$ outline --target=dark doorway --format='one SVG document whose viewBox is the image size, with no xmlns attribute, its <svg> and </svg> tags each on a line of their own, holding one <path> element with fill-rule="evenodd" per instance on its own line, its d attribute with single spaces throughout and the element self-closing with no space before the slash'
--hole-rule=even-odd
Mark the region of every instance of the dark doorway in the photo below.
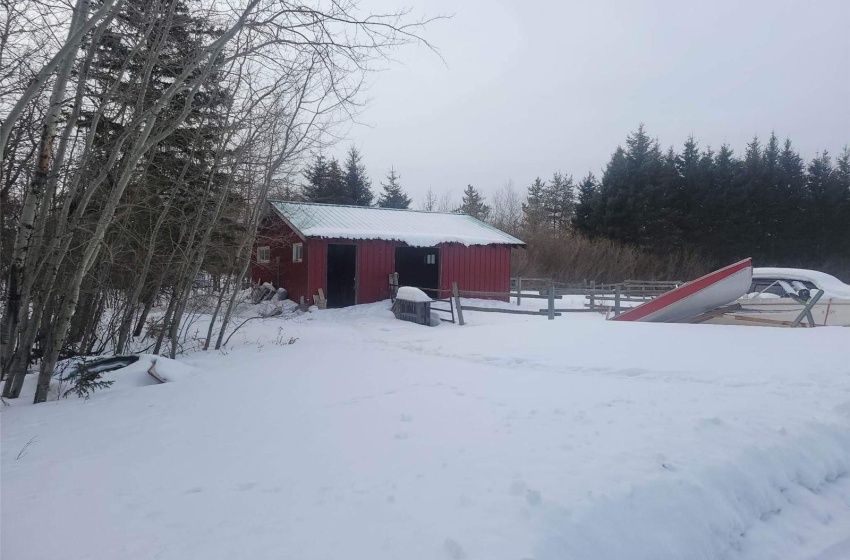
<svg viewBox="0 0 850 560">
<path fill-rule="evenodd" d="M 439 249 L 435 247 L 397 247 L 395 255 L 395 268 L 398 273 L 400 286 L 411 286 L 426 289 L 439 290 Z M 437 297 L 438 293 L 433 291 L 426 292 L 433 297 Z"/>
<path fill-rule="evenodd" d="M 351 244 L 329 244 L 327 252 L 327 288 L 328 292 L 326 295 L 328 308 L 336 308 L 349 306 L 356 304 L 356 246 Z"/>
</svg>

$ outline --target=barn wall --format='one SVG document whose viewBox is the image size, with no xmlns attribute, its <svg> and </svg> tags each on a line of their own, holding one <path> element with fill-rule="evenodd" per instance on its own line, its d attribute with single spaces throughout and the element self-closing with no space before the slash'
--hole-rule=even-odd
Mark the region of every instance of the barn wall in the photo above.
<svg viewBox="0 0 850 560">
<path fill-rule="evenodd" d="M 395 248 L 404 245 L 400 242 L 376 240 L 359 243 L 358 249 L 358 286 L 357 299 L 358 303 L 365 303 L 379 301 L 389 298 L 389 274 L 395 271 Z"/>
<path fill-rule="evenodd" d="M 452 243 L 439 245 L 440 249 L 441 269 L 441 289 L 445 295 L 451 291 L 453 281 L 457 282 L 459 290 L 466 290 L 496 292 L 510 292 L 510 260 L 511 248 L 505 245 L 473 246 L 468 247 L 461 244 Z"/>
<path fill-rule="evenodd" d="M 276 288 L 283 287 L 288 290 L 290 299 L 298 301 L 301 296 L 308 297 L 307 274 L 309 259 L 309 253 L 305 242 L 301 263 L 292 263 L 292 243 L 302 242 L 286 223 L 277 216 L 272 215 L 260 226 L 255 244 L 252 251 L 252 264 L 251 275 L 252 281 L 260 283 L 269 282 Z M 257 263 L 256 251 L 259 246 L 270 246 L 270 262 L 266 264 Z M 280 273 L 278 274 L 277 258 L 280 258 Z"/>
<path fill-rule="evenodd" d="M 310 255 L 309 266 L 307 271 L 308 281 L 308 292 L 305 297 L 309 303 L 314 303 L 313 299 L 318 293 L 319 287 L 326 293 L 327 289 L 326 280 L 327 248 L 327 240 L 323 239 L 308 239 L 306 244 Z"/>
<path fill-rule="evenodd" d="M 357 241 L 357 303 L 368 303 L 389 299 L 389 286 L 388 277 L 390 273 L 394 271 L 395 261 L 395 247 L 403 245 L 398 242 L 378 240 Z M 327 280 L 326 276 L 327 258 L 327 245 L 332 244 L 351 244 L 356 242 L 346 239 L 308 239 L 311 258 L 309 270 L 309 291 L 311 299 L 320 288 L 327 294 Z"/>
</svg>

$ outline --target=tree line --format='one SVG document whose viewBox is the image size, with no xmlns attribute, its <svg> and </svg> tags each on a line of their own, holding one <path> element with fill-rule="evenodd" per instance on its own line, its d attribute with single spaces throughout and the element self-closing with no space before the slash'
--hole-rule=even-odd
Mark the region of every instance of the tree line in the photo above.
<svg viewBox="0 0 850 560">
<path fill-rule="evenodd" d="M 368 176 L 359 150 L 352 145 L 348 150 L 345 161 L 341 164 L 336 158 L 328 158 L 321 153 L 314 154 L 313 158 L 303 172 L 303 183 L 295 189 L 290 184 L 273 193 L 287 200 L 329 204 L 362 206 L 375 206 L 383 208 L 402 209 L 410 209 L 413 199 L 407 195 L 401 184 L 401 177 L 392 166 L 386 176 L 386 182 L 380 182 L 381 191 L 376 200 L 371 188 L 371 181 Z M 490 206 L 484 202 L 484 198 L 475 187 L 469 184 L 463 193 L 460 205 L 454 205 L 450 193 L 438 203 L 436 195 L 430 189 L 418 209 L 425 211 L 434 211 L 464 213 L 485 221 L 490 218 Z"/>
<path fill-rule="evenodd" d="M 650 137 L 643 124 L 614 151 L 599 179 L 591 172 L 576 182 L 571 175 L 556 171 L 549 179 L 536 178 L 521 194 L 510 181 L 495 192 L 490 205 L 477 189 L 469 184 L 456 204 L 451 190 L 438 197 L 430 188 L 419 202 L 419 210 L 466 213 L 525 239 L 531 245 L 581 236 L 591 240 L 602 239 L 633 248 L 661 263 L 665 255 L 675 255 L 674 260 L 689 260 L 681 255 L 694 254 L 707 266 L 721 266 L 745 257 L 753 257 L 758 265 L 814 268 L 842 275 L 850 274 L 850 148 L 846 147 L 835 159 L 825 150 L 806 163 L 789 138 L 782 142 L 772 133 L 765 143 L 755 137 L 739 157 L 726 143 L 716 151 L 709 147 L 701 149 L 693 137 L 688 138 L 681 150 L 662 150 L 659 141 Z M 378 206 L 408 208 L 411 202 L 405 194 L 405 203 L 395 206 L 379 201 Z M 397 174 L 392 169 L 388 185 L 399 189 Z M 312 197 L 309 187 L 302 192 L 306 200 L 325 201 Z M 359 177 L 366 177 L 362 166 Z"/>
<path fill-rule="evenodd" d="M 641 125 L 613 154 L 599 181 L 591 173 L 578 184 L 578 202 L 572 223 L 576 231 L 592 238 L 600 237 L 635 246 L 657 254 L 683 249 L 696 251 L 718 265 L 753 256 L 757 264 L 811 268 L 827 268 L 846 273 L 850 267 L 850 150 L 846 147 L 835 159 L 825 150 L 806 163 L 789 139 L 781 143 L 774 133 L 764 143 L 756 136 L 739 157 L 726 143 L 716 151 L 709 147 L 701 150 L 694 137 L 688 138 L 680 152 L 671 148 L 664 152 Z"/>
</svg>

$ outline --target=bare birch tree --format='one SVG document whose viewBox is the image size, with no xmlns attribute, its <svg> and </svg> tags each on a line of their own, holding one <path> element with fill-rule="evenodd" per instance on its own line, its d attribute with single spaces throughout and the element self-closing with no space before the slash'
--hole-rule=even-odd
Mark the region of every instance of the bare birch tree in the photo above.
<svg viewBox="0 0 850 560">
<path fill-rule="evenodd" d="M 170 356 L 176 355 L 196 277 L 212 266 L 225 281 L 218 288 L 216 315 L 225 307 L 216 346 L 220 346 L 234 309 L 237 291 L 250 263 L 253 242 L 269 190 L 296 169 L 306 152 L 321 145 L 331 130 L 355 114 L 365 74 L 394 47 L 422 39 L 417 34 L 428 21 L 410 19 L 407 12 L 359 15 L 354 3 L 307 4 L 272 0 L 245 0 L 239 6 L 211 4 L 189 11 L 184 0 L 103 0 L 98 4 L 77 0 L 67 24 L 65 38 L 34 72 L 30 84 L 17 90 L 17 99 L 6 107 L 0 135 L 3 195 L 17 197 L 11 264 L 4 274 L 3 396 L 18 397 L 32 356 L 41 357 L 35 402 L 47 400 L 54 368 L 61 358 L 110 348 L 123 353 L 132 337 L 138 336 L 156 302 L 165 294 L 166 304 L 154 352 L 168 339 Z M 7 52 L 3 37 L 11 34 L 0 29 L 0 57 Z M 38 135 L 31 133 L 34 116 L 40 120 Z M 214 317 L 204 345 L 211 345 Z"/>
</svg>

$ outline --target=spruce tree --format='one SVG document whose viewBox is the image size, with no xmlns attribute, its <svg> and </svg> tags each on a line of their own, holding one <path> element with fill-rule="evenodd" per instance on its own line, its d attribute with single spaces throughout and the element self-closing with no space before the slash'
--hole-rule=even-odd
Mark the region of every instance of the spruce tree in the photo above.
<svg viewBox="0 0 850 560">
<path fill-rule="evenodd" d="M 805 164 L 799 154 L 794 148 L 790 139 L 786 139 L 778 160 L 778 178 L 776 186 L 777 206 L 776 205 L 778 246 L 775 252 L 778 258 L 787 258 L 798 259 L 805 258 L 808 252 L 808 243 L 807 239 L 809 232 L 807 227 L 808 215 L 806 191 Z"/>
<path fill-rule="evenodd" d="M 528 187 L 526 201 L 522 206 L 524 218 L 524 226 L 526 230 L 532 234 L 539 231 L 546 223 L 545 203 L 546 183 L 537 177 L 530 187 Z"/>
<path fill-rule="evenodd" d="M 128 217 L 111 226 L 104 237 L 115 253 L 114 269 L 135 270 L 139 254 L 146 254 L 151 246 L 156 247 L 149 268 L 162 276 L 164 287 L 175 281 L 167 256 L 187 223 L 206 223 L 213 218 L 216 206 L 210 202 L 219 197 L 228 181 L 227 167 L 216 156 L 232 98 L 220 75 L 213 73 L 205 78 L 191 98 L 188 91 L 178 94 L 160 109 L 151 132 L 151 138 L 161 134 L 179 117 L 183 121 L 178 129 L 162 137 L 140 162 L 139 171 L 124 188 L 116 213 Z M 77 126 L 86 131 L 94 130 L 89 168 L 96 175 L 117 149 L 116 140 L 139 113 L 150 108 L 194 59 L 200 46 L 218 34 L 212 23 L 206 20 L 197 0 L 129 0 L 113 19 L 96 46 L 97 55 L 83 64 L 90 64 L 84 86 L 85 103 Z M 103 208 L 109 190 L 99 189 L 89 204 L 92 209 Z M 216 227 L 214 235 L 228 243 L 236 234 L 235 228 Z M 101 106 L 106 95 L 110 106 L 96 118 L 94 109 Z M 131 155 L 121 147 L 119 162 Z M 99 219 L 97 210 L 88 216 L 93 220 Z M 146 43 L 145 36 L 159 37 Z M 200 79 L 196 70 L 191 79 Z M 135 280 L 128 276 L 125 281 L 129 284 Z M 227 195 L 229 203 L 239 204 Z"/>
<path fill-rule="evenodd" d="M 371 182 L 367 176 L 365 167 L 362 162 L 362 158 L 360 153 L 353 145 L 348 149 L 347 158 L 344 165 L 345 169 L 345 176 L 346 190 L 351 201 L 350 204 L 361 206 L 368 206 L 372 204 L 374 195 L 370 188 Z"/>
<path fill-rule="evenodd" d="M 305 201 L 312 202 L 320 202 L 324 192 L 324 186 L 327 182 L 328 168 L 328 163 L 325 157 L 319 153 L 314 158 L 304 172 L 304 177 L 307 182 L 302 187 L 301 192 L 301 196 Z"/>
<path fill-rule="evenodd" d="M 319 153 L 304 173 L 307 183 L 302 189 L 302 196 L 306 201 L 320 203 L 344 205 L 349 205 L 353 204 L 343 173 L 338 161 L 333 158 L 329 160 Z"/>
<path fill-rule="evenodd" d="M 578 186 L 578 198 L 572 220 L 572 227 L 578 231 L 589 237 L 593 237 L 597 232 L 600 210 L 600 198 L 598 195 L 598 186 L 596 178 L 592 172 L 589 172 L 587 176 L 581 180 Z"/>
<path fill-rule="evenodd" d="M 544 189 L 543 211 L 546 216 L 546 220 L 554 235 L 569 228 L 575 208 L 575 196 L 573 190 L 574 186 L 572 177 L 556 172 L 552 179 Z"/>
<path fill-rule="evenodd" d="M 840 170 L 837 174 L 828 153 L 825 151 L 814 159 L 808 164 L 806 188 L 810 199 L 809 212 L 810 248 L 816 254 L 830 253 L 834 243 L 846 246 L 846 237 L 849 232 L 847 223 L 848 219 L 842 212 L 846 195 L 841 184 Z"/>
<path fill-rule="evenodd" d="M 411 200 L 402 189 L 399 182 L 400 176 L 391 168 L 387 176 L 387 183 L 380 183 L 384 191 L 380 196 L 378 202 L 378 206 L 384 208 L 407 209 L 411 205 Z"/>
<path fill-rule="evenodd" d="M 458 209 L 459 212 L 466 214 L 480 220 L 485 221 L 488 219 L 491 210 L 489 206 L 484 203 L 484 199 L 472 185 L 468 185 L 464 192 L 461 205 Z"/>
</svg>

